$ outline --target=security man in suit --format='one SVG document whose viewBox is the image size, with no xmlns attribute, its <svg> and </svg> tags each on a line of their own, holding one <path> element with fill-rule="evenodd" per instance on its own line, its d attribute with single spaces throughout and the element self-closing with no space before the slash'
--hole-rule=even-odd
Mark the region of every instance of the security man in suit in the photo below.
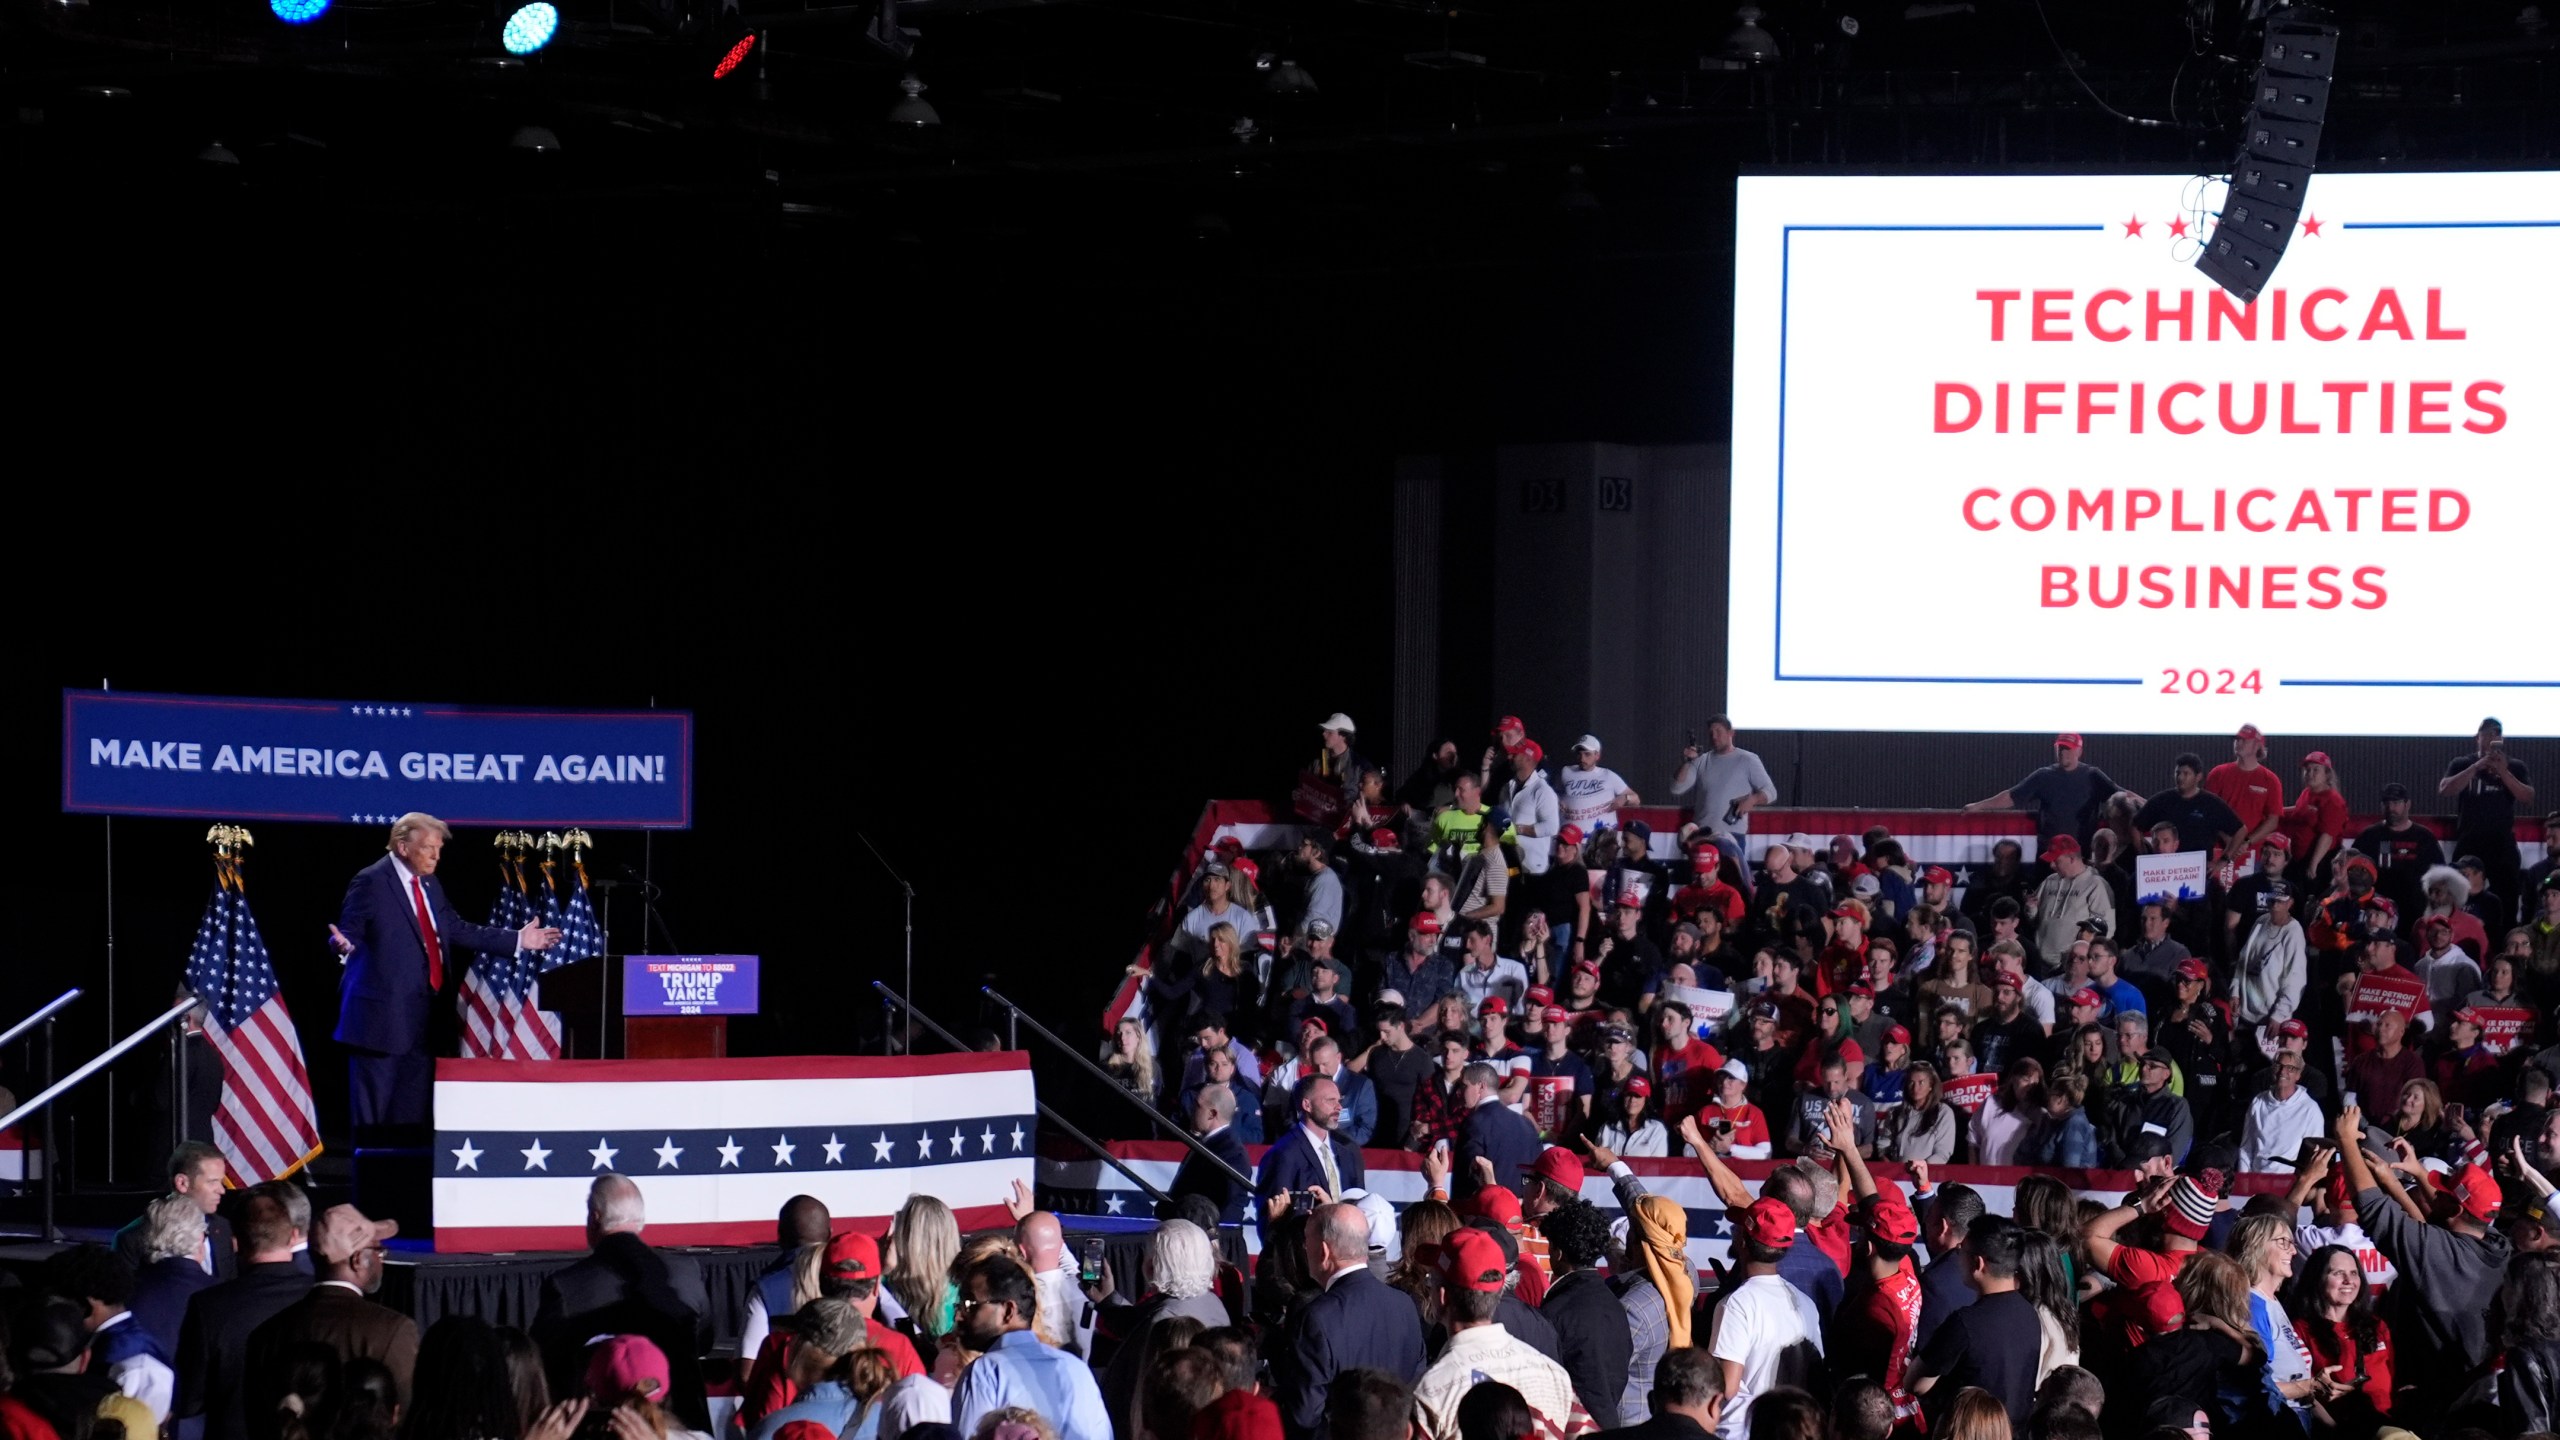
<svg viewBox="0 0 2560 1440">
<path fill-rule="evenodd" d="M 1300 1079 L 1293 1094 L 1300 1123 L 1274 1139 L 1266 1151 L 1257 1180 L 1256 1226 L 1267 1233 L 1268 1226 L 1304 1199 L 1315 1205 L 1338 1201 L 1346 1189 L 1365 1186 L 1365 1170 L 1360 1151 L 1337 1133 L 1343 1111 L 1339 1087 L 1329 1076 L 1313 1075 Z M 1321 1190 L 1321 1199 L 1308 1193 Z"/>
<path fill-rule="evenodd" d="M 415 1400 L 412 1383 L 421 1333 L 410 1316 L 368 1298 L 381 1288 L 384 1266 L 383 1241 L 397 1234 L 396 1222 L 371 1220 L 353 1206 L 340 1204 L 326 1211 L 309 1245 L 317 1261 L 317 1281 L 302 1297 L 256 1327 L 249 1336 L 244 1379 L 249 1398 L 247 1413 L 252 1440 L 277 1440 L 285 1425 L 280 1405 L 297 1344 L 319 1343 L 334 1352 L 341 1363 L 360 1357 L 380 1361 L 392 1374 L 403 1409 Z"/>
<path fill-rule="evenodd" d="M 346 891 L 340 922 L 330 927 L 330 944 L 342 961 L 341 1014 L 334 1038 L 349 1049 L 353 1126 L 424 1125 L 429 1119 L 433 1066 L 431 1027 L 449 1024 L 465 963 L 456 949 L 495 953 L 548 949 L 562 932 L 531 920 L 518 932 L 470 923 L 451 905 L 435 875 L 450 828 L 434 816 L 412 811 L 393 823 L 385 856 L 357 873 Z"/>
<path fill-rule="evenodd" d="M 217 1209 L 226 1190 L 227 1162 L 217 1147 L 200 1142 L 181 1142 L 169 1157 L 166 1172 L 170 1177 L 170 1195 L 185 1196 L 205 1214 L 205 1238 L 195 1259 L 216 1281 L 230 1280 L 237 1274 L 237 1259 L 231 1223 Z M 138 1269 L 151 1263 L 147 1242 L 147 1213 L 117 1231 L 113 1247 Z"/>
</svg>

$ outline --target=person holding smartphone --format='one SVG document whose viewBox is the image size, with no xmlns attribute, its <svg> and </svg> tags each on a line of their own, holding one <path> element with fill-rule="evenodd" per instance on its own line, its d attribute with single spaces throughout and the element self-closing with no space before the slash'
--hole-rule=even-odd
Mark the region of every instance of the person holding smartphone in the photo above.
<svg viewBox="0 0 2560 1440">
<path fill-rule="evenodd" d="M 2521 857 L 2513 835 L 2515 816 L 2520 806 L 2529 812 L 2536 799 L 2529 766 L 2508 756 L 2501 721 L 2487 716 L 2475 730 L 2475 752 L 2453 758 L 2439 783 L 2438 795 L 2454 797 L 2457 821 L 2453 849 L 2458 854 L 2480 856 L 2492 892 L 2510 901 L 2520 893 Z M 2501 927 L 2515 922 L 2513 914 L 2501 917 Z"/>
</svg>

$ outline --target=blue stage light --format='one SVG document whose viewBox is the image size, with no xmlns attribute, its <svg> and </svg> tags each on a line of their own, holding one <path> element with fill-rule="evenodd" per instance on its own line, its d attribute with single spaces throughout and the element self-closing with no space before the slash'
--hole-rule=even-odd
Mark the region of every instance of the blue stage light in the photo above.
<svg viewBox="0 0 2560 1440">
<path fill-rule="evenodd" d="M 533 0 L 514 11 L 505 23 L 502 32 L 502 44 L 509 54 L 523 56 L 539 51 L 553 39 L 560 17 L 557 8 L 546 0 Z"/>
<path fill-rule="evenodd" d="M 307 24 L 320 18 L 329 8 L 331 0 L 270 0 L 271 11 L 279 20 L 292 25 Z"/>
</svg>

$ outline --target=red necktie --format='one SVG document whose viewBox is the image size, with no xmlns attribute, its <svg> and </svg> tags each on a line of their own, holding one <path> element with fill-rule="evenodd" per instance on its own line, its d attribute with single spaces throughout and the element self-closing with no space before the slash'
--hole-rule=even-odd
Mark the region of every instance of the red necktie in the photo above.
<svg viewBox="0 0 2560 1440">
<path fill-rule="evenodd" d="M 426 952 L 428 978 L 431 990 L 441 992 L 442 963 L 440 939 L 432 920 L 423 890 L 422 880 L 413 875 L 412 888 L 417 910 L 417 920 Z"/>
</svg>

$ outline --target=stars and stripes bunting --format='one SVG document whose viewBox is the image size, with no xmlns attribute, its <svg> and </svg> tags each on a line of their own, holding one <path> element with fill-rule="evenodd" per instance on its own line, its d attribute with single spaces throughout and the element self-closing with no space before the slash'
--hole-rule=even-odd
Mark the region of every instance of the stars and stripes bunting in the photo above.
<svg viewBox="0 0 2560 1440">
<path fill-rule="evenodd" d="M 608 1171 L 633 1178 L 645 1193 L 653 1244 L 769 1244 L 776 1209 L 797 1194 L 819 1198 L 840 1224 L 878 1233 L 912 1194 L 928 1193 L 947 1201 L 963 1231 L 1010 1224 L 1005 1206 L 1015 1182 L 1031 1183 L 1039 1145 L 1034 1077 L 1026 1053 L 1003 1052 L 905 1057 L 781 1057 L 716 1060 L 519 1062 L 457 1059 L 437 1063 L 432 1184 L 436 1246 L 441 1251 L 534 1250 L 576 1247 L 588 1183 Z"/>
<path fill-rule="evenodd" d="M 259 1183 L 292 1174 L 321 1152 L 318 1125 L 302 1051 L 270 958 L 244 894 L 237 861 L 226 855 L 217 859 L 217 884 L 200 921 L 187 967 L 187 984 L 210 1010 L 207 1036 L 224 1064 L 223 1086 L 213 1121 L 215 1145 L 223 1152 L 235 1177 L 245 1183 Z"/>
</svg>

